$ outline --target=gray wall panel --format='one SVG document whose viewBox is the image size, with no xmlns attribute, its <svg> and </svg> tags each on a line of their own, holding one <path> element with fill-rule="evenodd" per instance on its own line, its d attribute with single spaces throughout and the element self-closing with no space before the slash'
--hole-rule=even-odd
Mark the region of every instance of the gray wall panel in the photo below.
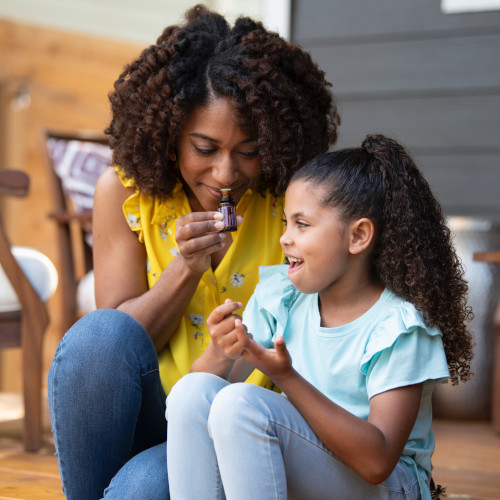
<svg viewBox="0 0 500 500">
<path fill-rule="evenodd" d="M 449 32 L 458 31 L 466 31 L 477 32 L 500 27 L 500 12 L 492 12 L 461 14 L 445 14 L 440 12 L 440 0 L 294 0 L 292 14 L 292 39 L 300 44 L 304 43 L 310 46 L 317 43 L 323 43 L 322 38 L 330 39 L 330 43 L 342 43 L 342 38 L 387 37 L 413 38 L 417 33 L 419 37 L 436 36 L 449 36 Z"/>
<path fill-rule="evenodd" d="M 497 35 L 480 35 L 472 37 L 460 37 L 392 42 L 386 42 L 315 47 L 311 50 L 317 63 L 327 74 L 334 87 L 336 95 L 363 93 L 392 92 L 397 94 L 401 92 L 425 92 L 486 89 L 493 87 L 500 89 L 500 28 Z"/>
<path fill-rule="evenodd" d="M 486 214 L 500 221 L 500 120 L 500 12 L 448 15 L 441 13 L 438 0 L 296 0 L 293 4 L 292 39 L 303 46 L 326 72 L 338 101 L 343 122 L 336 147 L 359 145 L 367 133 L 381 132 L 399 139 L 414 154 L 443 205 L 444 213 L 468 215 Z"/>
<path fill-rule="evenodd" d="M 451 215 L 470 215 L 488 218 L 496 218 L 497 214 L 496 206 L 498 202 L 500 181 L 500 154 L 427 155 L 428 154 L 417 154 L 413 155 L 417 164 L 421 169 L 432 187 L 435 195 L 442 205 L 447 207 L 447 213 Z"/>
<path fill-rule="evenodd" d="M 471 149 L 475 150 L 496 148 L 500 152 L 499 136 L 500 132 L 500 94 L 490 96 L 465 96 L 430 98 L 375 100 L 340 102 L 341 115 L 343 120 L 339 136 L 338 147 L 357 145 L 365 134 L 376 131 L 394 136 L 403 141 L 413 150 L 420 149 L 434 150 L 438 149 L 451 155 L 455 148 L 462 152 Z"/>
</svg>

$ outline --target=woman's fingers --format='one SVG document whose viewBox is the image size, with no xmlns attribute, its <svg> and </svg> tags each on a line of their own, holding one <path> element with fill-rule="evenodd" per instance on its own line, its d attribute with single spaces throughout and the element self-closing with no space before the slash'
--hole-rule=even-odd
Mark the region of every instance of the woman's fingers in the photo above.
<svg viewBox="0 0 500 500">
<path fill-rule="evenodd" d="M 224 228 L 224 224 L 222 221 L 223 215 L 219 212 L 192 212 L 179 218 L 176 222 L 176 236 L 177 240 L 185 241 L 211 233 L 218 233 Z"/>
<path fill-rule="evenodd" d="M 221 220 L 222 214 L 218 212 L 192 212 L 179 218 L 176 223 L 176 240 L 180 254 L 184 259 L 188 266 L 197 271 L 206 271 L 211 263 L 210 255 L 219 250 L 225 245 L 224 239 L 228 237 L 225 232 L 221 232 L 224 226 Z"/>
</svg>

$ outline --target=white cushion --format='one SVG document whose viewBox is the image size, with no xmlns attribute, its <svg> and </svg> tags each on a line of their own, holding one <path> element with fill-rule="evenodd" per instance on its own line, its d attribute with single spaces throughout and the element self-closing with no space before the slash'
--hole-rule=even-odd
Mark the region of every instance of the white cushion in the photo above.
<svg viewBox="0 0 500 500">
<path fill-rule="evenodd" d="M 83 277 L 78 284 L 77 289 L 77 307 L 78 315 L 82 316 L 96 309 L 95 295 L 94 286 L 94 274 L 93 269 Z"/>
<path fill-rule="evenodd" d="M 12 253 L 18 262 L 23 271 L 39 296 L 45 302 L 52 296 L 56 289 L 58 280 L 58 275 L 55 267 L 49 258 L 42 253 L 32 248 L 16 246 L 12 247 Z M 21 306 L 18 298 L 2 267 L 0 265 L 0 312 L 21 310 Z"/>
</svg>

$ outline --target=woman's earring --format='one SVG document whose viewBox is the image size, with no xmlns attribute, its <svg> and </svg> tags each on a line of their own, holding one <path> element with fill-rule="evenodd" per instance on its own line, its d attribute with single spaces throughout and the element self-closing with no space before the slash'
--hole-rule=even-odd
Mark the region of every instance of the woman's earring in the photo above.
<svg viewBox="0 0 500 500">
<path fill-rule="evenodd" d="M 175 152 L 170 155 L 170 160 L 174 163 L 176 163 L 177 157 Z"/>
</svg>

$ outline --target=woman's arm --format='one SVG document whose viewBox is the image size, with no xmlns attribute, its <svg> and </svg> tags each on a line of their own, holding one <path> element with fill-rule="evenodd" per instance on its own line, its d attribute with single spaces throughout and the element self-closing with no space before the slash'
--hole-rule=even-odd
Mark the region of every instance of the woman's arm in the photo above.
<svg viewBox="0 0 500 500">
<path fill-rule="evenodd" d="M 379 484 L 391 474 L 399 459 L 413 427 L 418 413 L 422 390 L 422 384 L 407 386 L 388 391 L 375 396 L 370 400 L 370 412 L 368 421 L 359 418 L 332 402 L 294 370 L 283 338 L 279 338 L 275 343 L 275 349 L 266 349 L 249 338 L 237 322 L 236 327 L 241 344 L 244 349 L 242 356 L 254 366 L 270 377 L 283 391 L 309 424 L 319 438 L 330 451 L 370 483 Z"/>
<path fill-rule="evenodd" d="M 182 240 L 178 241 L 179 249 L 183 248 L 184 255 L 177 256 L 163 272 L 152 289 L 148 288 L 146 268 L 147 257 L 144 245 L 138 241 L 137 236 L 129 227 L 123 213 L 122 206 L 125 200 L 133 193 L 133 189 L 124 187 L 114 169 L 109 168 L 101 176 L 96 186 L 94 202 L 93 241 L 96 299 L 98 308 L 114 308 L 124 311 L 138 320 L 149 333 L 158 352 L 164 347 L 175 330 L 205 271 L 210 264 L 210 254 L 216 249 L 220 249 L 222 241 L 214 225 L 217 221 L 212 212 L 185 215 L 186 222 L 178 232 L 184 235 Z M 210 229 L 215 232 L 198 237 L 200 232 L 206 232 Z"/>
</svg>

